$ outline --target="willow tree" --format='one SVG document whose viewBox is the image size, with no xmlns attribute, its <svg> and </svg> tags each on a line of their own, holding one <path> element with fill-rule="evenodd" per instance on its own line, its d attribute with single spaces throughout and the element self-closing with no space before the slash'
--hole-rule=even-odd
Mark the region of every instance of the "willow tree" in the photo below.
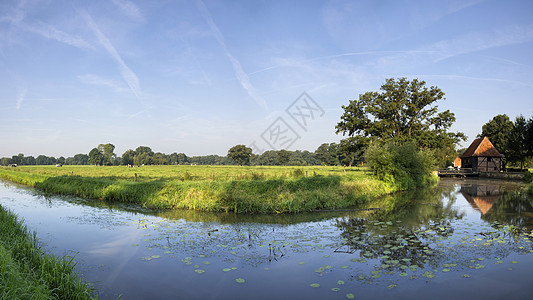
<svg viewBox="0 0 533 300">
<path fill-rule="evenodd" d="M 443 91 L 436 86 L 426 87 L 426 82 L 415 79 L 410 81 L 405 78 L 388 78 L 378 91 L 367 92 L 360 95 L 358 100 L 350 100 L 348 106 L 341 106 L 344 110 L 341 120 L 336 127 L 336 133 L 355 138 L 350 140 L 359 144 L 359 148 L 367 145 L 371 140 L 392 141 L 401 143 L 410 142 L 421 148 L 434 150 L 441 165 L 455 154 L 455 145 L 462 140 L 466 140 L 466 136 L 460 132 L 448 132 L 455 120 L 455 115 L 449 110 L 439 111 L 437 101 L 445 100 Z"/>
</svg>

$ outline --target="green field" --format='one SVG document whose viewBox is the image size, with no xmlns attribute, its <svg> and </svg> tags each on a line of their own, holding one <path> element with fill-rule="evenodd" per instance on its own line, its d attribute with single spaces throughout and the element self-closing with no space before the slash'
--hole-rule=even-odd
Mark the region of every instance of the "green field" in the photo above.
<svg viewBox="0 0 533 300">
<path fill-rule="evenodd" d="M 89 199 L 99 199 L 112 202 L 134 203 L 148 208 L 173 208 L 242 213 L 280 213 L 342 208 L 358 205 L 373 197 L 393 192 L 397 189 L 375 179 L 360 168 L 352 168 L 316 166 L 307 167 L 215 166 L 145 166 L 133 168 L 122 166 L 107 167 L 97 166 L 22 166 L 15 168 L 0 168 L 0 178 L 35 187 L 47 193 L 74 195 Z"/>
<path fill-rule="evenodd" d="M 209 165 L 205 166 L 187 165 L 161 165 L 145 166 L 129 168 L 125 166 L 77 166 L 67 165 L 60 167 L 51 165 L 45 166 L 20 166 L 16 168 L 5 168 L 8 170 L 20 171 L 50 176 L 75 175 L 84 177 L 103 178 L 118 180 L 133 181 L 136 173 L 138 177 L 138 181 L 146 182 L 153 181 L 216 180 L 267 179 L 274 179 L 294 177 L 295 172 L 303 171 L 302 175 L 307 177 L 317 175 L 327 176 L 328 175 L 349 175 L 354 178 L 363 179 L 368 177 L 365 171 L 367 169 L 357 167 L 347 168 L 336 166 L 308 166 L 304 167 L 284 166 L 225 166 Z"/>
</svg>

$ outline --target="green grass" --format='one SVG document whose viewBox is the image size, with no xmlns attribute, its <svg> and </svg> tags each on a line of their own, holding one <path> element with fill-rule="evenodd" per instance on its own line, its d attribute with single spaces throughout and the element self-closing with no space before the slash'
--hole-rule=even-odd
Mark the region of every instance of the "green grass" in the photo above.
<svg viewBox="0 0 533 300">
<path fill-rule="evenodd" d="M 41 250 L 37 245 L 37 241 L 34 233 L 29 232 L 25 225 L 18 219 L 16 215 L 0 206 L 0 299 L 88 299 L 93 298 L 93 291 L 87 283 L 80 279 L 73 270 L 75 264 L 72 257 L 66 256 L 59 258 Z"/>
<path fill-rule="evenodd" d="M 16 168 L 0 168 L 0 177 L 40 189 L 46 193 L 74 195 L 89 199 L 99 199 L 112 202 L 133 203 L 149 208 L 175 208 L 208 211 L 223 211 L 241 213 L 278 213 L 343 208 L 361 204 L 371 198 L 396 191 L 396 188 L 365 174 L 364 169 L 356 168 L 328 167 L 250 167 L 228 166 L 144 166 L 139 168 L 80 166 L 66 166 L 59 168 L 52 166 L 23 166 Z"/>
</svg>

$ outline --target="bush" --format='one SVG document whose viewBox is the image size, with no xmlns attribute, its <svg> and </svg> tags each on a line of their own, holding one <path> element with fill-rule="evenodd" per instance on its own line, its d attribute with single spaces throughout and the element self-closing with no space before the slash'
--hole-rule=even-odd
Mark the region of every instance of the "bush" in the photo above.
<svg viewBox="0 0 533 300">
<path fill-rule="evenodd" d="M 435 167 L 435 161 L 431 150 L 418 150 L 414 144 L 408 143 L 401 145 L 390 143 L 382 144 L 374 143 L 369 146 L 364 155 L 365 158 L 374 174 L 381 180 L 396 186 L 401 190 L 405 190 L 424 185 L 430 181 L 432 177 L 431 174 Z"/>
<path fill-rule="evenodd" d="M 529 172 L 531 171 L 526 171 L 524 175 L 524 181 L 529 182 L 529 183 L 533 182 L 533 173 Z"/>
</svg>

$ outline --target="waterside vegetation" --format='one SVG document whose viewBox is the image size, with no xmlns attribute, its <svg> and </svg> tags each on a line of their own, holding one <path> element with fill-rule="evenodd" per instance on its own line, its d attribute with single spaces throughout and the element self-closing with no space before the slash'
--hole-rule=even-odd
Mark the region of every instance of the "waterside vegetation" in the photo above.
<svg viewBox="0 0 533 300">
<path fill-rule="evenodd" d="M 398 187 L 379 180 L 359 168 L 323 167 L 300 168 L 282 167 L 194 166 L 145 166 L 141 168 L 77 166 L 65 166 L 61 168 L 46 166 L 25 166 L 14 169 L 0 168 L 0 178 L 38 188 L 45 193 L 75 195 L 83 198 L 135 204 L 146 208 L 167 209 L 173 208 L 209 211 L 222 211 L 240 213 L 272 213 L 293 212 L 345 208 L 363 203 L 369 199 L 397 191 Z"/>
<path fill-rule="evenodd" d="M 16 215 L 0 206 L 0 299 L 88 299 L 93 298 L 94 292 L 88 283 L 79 278 L 77 274 L 73 271 L 75 264 L 71 256 L 56 257 L 49 253 L 42 250 L 38 245 L 35 233 L 30 232 L 23 223 Z"/>
</svg>

